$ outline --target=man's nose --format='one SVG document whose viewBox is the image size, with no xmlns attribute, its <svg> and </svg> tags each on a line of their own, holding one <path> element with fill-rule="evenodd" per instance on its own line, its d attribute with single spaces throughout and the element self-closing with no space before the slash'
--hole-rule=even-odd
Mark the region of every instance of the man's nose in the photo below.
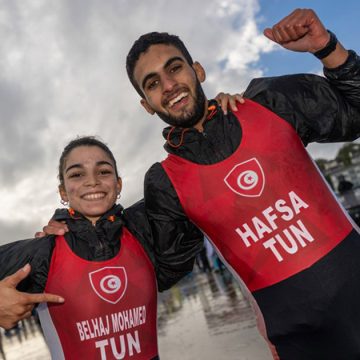
<svg viewBox="0 0 360 360">
<path fill-rule="evenodd" d="M 165 76 L 162 81 L 162 83 L 163 91 L 166 92 L 172 91 L 176 83 L 176 81 L 170 76 Z"/>
</svg>

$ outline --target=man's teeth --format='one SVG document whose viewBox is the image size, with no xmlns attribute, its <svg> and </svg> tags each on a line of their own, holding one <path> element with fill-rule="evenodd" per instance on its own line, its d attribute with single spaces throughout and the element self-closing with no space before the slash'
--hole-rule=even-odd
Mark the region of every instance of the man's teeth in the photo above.
<svg viewBox="0 0 360 360">
<path fill-rule="evenodd" d="M 105 195 L 104 193 L 95 193 L 91 194 L 87 194 L 82 197 L 86 200 L 96 200 L 101 199 L 106 196 Z"/>
<path fill-rule="evenodd" d="M 171 107 L 176 103 L 181 100 L 188 95 L 187 94 L 186 92 L 182 92 L 184 93 L 180 93 L 178 96 L 171 100 L 169 102 L 170 107 Z"/>
</svg>

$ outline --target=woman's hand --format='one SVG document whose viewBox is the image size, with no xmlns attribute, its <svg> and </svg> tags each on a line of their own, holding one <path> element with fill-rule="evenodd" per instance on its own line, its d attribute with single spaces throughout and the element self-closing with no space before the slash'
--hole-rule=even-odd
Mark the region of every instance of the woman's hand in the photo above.
<svg viewBox="0 0 360 360">
<path fill-rule="evenodd" d="M 233 111 L 237 111 L 238 110 L 237 106 L 237 102 L 243 104 L 245 101 L 243 97 L 243 93 L 240 94 L 238 93 L 232 95 L 228 93 L 226 93 L 220 92 L 215 98 L 215 99 L 221 107 L 225 115 L 226 115 L 229 108 Z"/>
</svg>

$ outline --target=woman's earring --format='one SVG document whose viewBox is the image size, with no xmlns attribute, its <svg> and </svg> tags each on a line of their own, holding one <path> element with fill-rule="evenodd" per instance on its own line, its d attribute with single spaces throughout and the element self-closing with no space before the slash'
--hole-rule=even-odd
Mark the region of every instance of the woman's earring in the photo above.
<svg viewBox="0 0 360 360">
<path fill-rule="evenodd" d="M 118 193 L 117 195 L 117 199 L 120 199 L 121 197 L 121 193 Z"/>
<path fill-rule="evenodd" d="M 63 206 L 68 206 L 69 202 L 67 201 L 65 201 L 61 199 L 60 202 Z"/>
</svg>

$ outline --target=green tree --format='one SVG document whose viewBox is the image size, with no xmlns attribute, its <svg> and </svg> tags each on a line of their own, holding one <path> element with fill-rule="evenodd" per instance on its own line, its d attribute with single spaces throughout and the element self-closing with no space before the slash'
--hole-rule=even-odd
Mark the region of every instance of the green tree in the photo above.
<svg viewBox="0 0 360 360">
<path fill-rule="evenodd" d="M 339 150 L 337 154 L 336 159 L 338 162 L 343 162 L 344 166 L 348 166 L 352 164 L 352 157 L 360 153 L 360 144 L 353 143 L 350 143 L 346 144 Z"/>
<path fill-rule="evenodd" d="M 321 159 L 315 159 L 315 161 L 317 165 L 323 174 L 324 172 L 325 174 L 325 166 L 328 161 L 328 160 L 320 158 Z"/>
</svg>

